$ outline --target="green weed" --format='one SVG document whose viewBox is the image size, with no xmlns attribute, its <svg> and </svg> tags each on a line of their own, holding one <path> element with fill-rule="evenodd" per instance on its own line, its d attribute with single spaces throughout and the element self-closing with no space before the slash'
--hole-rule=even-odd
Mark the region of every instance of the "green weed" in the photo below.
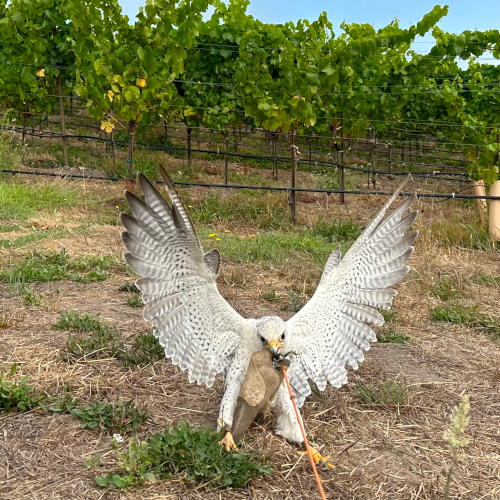
<svg viewBox="0 0 500 500">
<path fill-rule="evenodd" d="M 143 307 L 144 305 L 142 298 L 140 294 L 134 294 L 133 296 L 127 299 L 127 304 L 129 307 L 138 308 Z"/>
<path fill-rule="evenodd" d="M 67 393 L 67 388 L 63 388 L 63 393 L 56 395 L 44 397 L 39 404 L 40 408 L 48 412 L 60 414 L 69 413 L 78 406 L 78 402 L 76 398 L 72 396 L 68 391 Z"/>
<path fill-rule="evenodd" d="M 297 312 L 305 305 L 306 301 L 301 298 L 301 294 L 293 290 L 291 290 L 287 293 L 289 298 L 289 299 L 287 304 L 282 307 L 282 310 L 286 310 L 294 312 Z"/>
<path fill-rule="evenodd" d="M 500 339 L 500 321 L 496 318 L 479 312 L 477 306 L 468 307 L 456 304 L 448 307 L 439 307 L 430 310 L 432 318 L 434 321 L 463 324 L 467 326 L 477 328 L 489 333 L 492 335 L 493 339 L 497 340 Z"/>
<path fill-rule="evenodd" d="M 378 311 L 381 313 L 386 323 L 396 323 L 397 321 L 398 312 L 396 311 L 387 310 L 379 309 Z"/>
<path fill-rule="evenodd" d="M 397 381 L 386 381 L 378 388 L 370 387 L 361 381 L 356 384 L 356 394 L 358 398 L 364 402 L 379 405 L 400 405 L 404 403 L 408 396 L 408 392 L 406 388 Z"/>
<path fill-rule="evenodd" d="M 394 330 L 382 330 L 377 333 L 377 341 L 380 343 L 393 343 L 400 344 L 404 345 L 408 343 L 409 337 L 405 333 Z"/>
<path fill-rule="evenodd" d="M 218 443 L 222 435 L 205 428 L 192 429 L 188 423 L 181 421 L 178 426 L 171 429 L 167 427 L 163 433 L 154 434 L 146 442 L 140 442 L 135 438 L 130 439 L 126 451 L 121 452 L 115 440 L 112 445 L 116 452 L 116 462 L 119 474 L 109 473 L 105 476 L 97 476 L 96 481 L 100 486 L 125 488 L 161 479 L 181 478 L 186 481 L 209 485 L 213 488 L 241 488 L 254 478 L 273 473 L 270 469 L 264 468 L 264 460 L 255 453 L 234 452 L 228 453 Z"/>
<path fill-rule="evenodd" d="M 118 351 L 116 355 L 117 359 L 126 366 L 145 366 L 159 360 L 164 359 L 165 355 L 164 350 L 159 343 L 158 339 L 152 335 L 152 333 L 139 334 L 134 340 L 134 343 L 132 347 L 128 349 L 123 348 Z"/>
<path fill-rule="evenodd" d="M 274 289 L 267 292 L 259 294 L 259 298 L 262 299 L 266 300 L 270 302 L 273 302 L 282 300 L 282 297 L 276 294 L 276 292 Z"/>
<path fill-rule="evenodd" d="M 35 292 L 27 291 L 26 296 L 25 294 L 24 300 L 26 305 L 31 306 L 39 307 L 43 298 L 43 295 L 39 293 Z"/>
<path fill-rule="evenodd" d="M 460 283 L 455 277 L 451 276 L 443 276 L 440 280 L 432 285 L 430 289 L 430 294 L 435 297 L 443 301 L 451 300 L 463 297 L 462 293 L 460 289 Z"/>
<path fill-rule="evenodd" d="M 95 429 L 96 428 L 112 430 L 121 433 L 128 433 L 132 432 L 141 426 L 148 418 L 147 411 L 137 409 L 133 400 L 123 403 L 117 400 L 112 404 L 101 401 L 95 401 L 78 408 L 74 408 L 69 411 L 72 416 L 83 421 L 80 425 L 81 428 Z"/>
<path fill-rule="evenodd" d="M 130 307 L 134 307 L 139 308 L 144 306 L 144 302 L 143 302 L 140 290 L 133 284 L 127 283 L 119 287 L 119 292 L 126 292 L 131 294 L 131 297 L 128 298 L 126 303 Z"/>
<path fill-rule="evenodd" d="M 118 287 L 119 292 L 136 293 L 140 293 L 140 291 L 136 286 L 134 283 L 125 283 L 125 284 Z"/>
<path fill-rule="evenodd" d="M 84 357 L 88 359 L 101 359 L 115 356 L 119 349 L 118 342 L 120 338 L 120 334 L 118 330 L 110 327 L 105 323 L 101 321 L 98 314 L 94 315 L 89 313 L 80 314 L 70 310 L 69 311 L 60 313 L 60 318 L 58 322 L 52 326 L 57 329 L 74 331 L 88 335 L 78 336 L 69 335 L 67 343 L 67 352 L 63 354 L 63 359 L 68 362 L 74 362 L 78 359 Z"/>
<path fill-rule="evenodd" d="M 27 377 L 23 377 L 21 380 L 17 381 L 13 379 L 14 375 L 17 370 L 17 366 L 15 363 L 8 374 L 0 371 L 0 412 L 19 412 L 28 411 L 37 405 L 37 398 L 32 395 L 32 386 L 27 385 Z"/>
</svg>

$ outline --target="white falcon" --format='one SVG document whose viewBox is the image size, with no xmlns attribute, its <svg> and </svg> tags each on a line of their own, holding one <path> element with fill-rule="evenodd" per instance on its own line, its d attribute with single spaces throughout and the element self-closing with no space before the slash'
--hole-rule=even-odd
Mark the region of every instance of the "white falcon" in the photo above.
<svg viewBox="0 0 500 500">
<path fill-rule="evenodd" d="M 390 287 L 400 281 L 410 270 L 406 263 L 412 253 L 417 230 L 404 234 L 417 216 L 417 210 L 402 218 L 416 196 L 410 196 L 385 218 L 385 214 L 406 183 L 402 184 L 342 259 L 339 249 L 334 250 L 327 262 L 317 289 L 308 303 L 294 316 L 286 322 L 276 316 L 268 316 L 257 319 L 245 319 L 232 308 L 220 294 L 216 285 L 221 256 L 216 248 L 204 254 L 192 222 L 164 168 L 159 166 L 172 204 L 167 203 L 150 181 L 140 173 L 139 178 L 145 202 L 130 192 L 125 193 L 134 216 L 120 214 L 126 230 L 121 235 L 127 250 L 123 257 L 133 271 L 142 277 L 136 284 L 143 295 L 145 320 L 153 322 L 154 334 L 172 362 L 188 373 L 189 381 L 211 387 L 217 374 L 225 373 L 225 392 L 221 403 L 218 423 L 227 430 L 223 443 L 229 448 L 235 446 L 230 432 L 239 392 L 252 354 L 267 347 L 272 351 L 292 352 L 288 376 L 300 408 L 311 391 L 309 380 L 322 392 L 330 382 L 335 388 L 347 383 L 345 364 L 356 370 L 364 358 L 363 353 L 377 337 L 368 324 L 379 326 L 384 323 L 383 316 L 374 308 L 389 309 L 396 292 Z M 276 433 L 293 442 L 302 443 L 303 439 L 286 386 L 282 384 L 270 407 L 276 417 Z"/>
</svg>

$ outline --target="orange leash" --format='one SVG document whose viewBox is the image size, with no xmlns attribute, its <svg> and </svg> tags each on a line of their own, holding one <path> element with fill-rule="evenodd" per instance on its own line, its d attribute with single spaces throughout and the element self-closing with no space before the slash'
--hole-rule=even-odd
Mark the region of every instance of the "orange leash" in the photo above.
<svg viewBox="0 0 500 500">
<path fill-rule="evenodd" d="M 308 453 L 309 458 L 316 480 L 317 484 L 320 494 L 322 500 L 326 500 L 326 498 L 322 484 L 321 480 L 317 471 L 316 466 L 311 449 L 308 442 L 306 435 L 295 401 L 295 395 L 294 395 L 287 376 L 287 368 L 286 364 L 282 369 L 283 371 L 284 377 L 290 396 L 296 415 L 301 431 L 304 441 L 305 446 Z"/>
</svg>

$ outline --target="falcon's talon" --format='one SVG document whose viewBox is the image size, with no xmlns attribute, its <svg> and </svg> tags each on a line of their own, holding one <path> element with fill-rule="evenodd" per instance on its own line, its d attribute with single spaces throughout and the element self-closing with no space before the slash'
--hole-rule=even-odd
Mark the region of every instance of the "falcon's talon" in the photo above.
<svg viewBox="0 0 500 500">
<path fill-rule="evenodd" d="M 319 452 L 319 451 L 312 447 L 311 446 L 311 450 L 312 454 L 315 464 L 320 465 L 324 465 L 333 469 L 335 466 L 330 462 L 331 456 L 322 456 Z M 308 456 L 308 452 L 306 451 L 302 451 L 298 453 L 303 456 L 304 455 Z"/>
<path fill-rule="evenodd" d="M 231 432 L 227 431 L 224 437 L 218 444 L 222 446 L 223 444 L 225 447 L 227 452 L 228 452 L 232 449 L 234 450 L 238 450 L 233 438 Z"/>
</svg>

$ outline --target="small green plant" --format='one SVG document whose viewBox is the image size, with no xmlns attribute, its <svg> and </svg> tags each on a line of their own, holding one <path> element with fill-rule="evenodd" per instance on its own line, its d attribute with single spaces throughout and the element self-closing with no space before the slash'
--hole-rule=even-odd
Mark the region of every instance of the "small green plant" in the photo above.
<svg viewBox="0 0 500 500">
<path fill-rule="evenodd" d="M 450 418 L 450 425 L 443 434 L 443 438 L 446 442 L 448 447 L 452 452 L 452 463 L 448 471 L 444 497 L 447 500 L 449 496 L 450 487 L 453 469 L 457 456 L 459 450 L 469 444 L 469 440 L 463 436 L 469 423 L 469 417 L 468 415 L 470 407 L 467 395 L 463 395 L 459 405 L 455 407 Z"/>
<path fill-rule="evenodd" d="M 127 305 L 130 307 L 139 308 L 144 306 L 144 303 L 140 294 L 133 294 L 133 296 L 127 299 Z"/>
<path fill-rule="evenodd" d="M 127 299 L 127 305 L 130 307 L 143 307 L 144 305 L 141 294 L 140 290 L 137 288 L 135 284 L 130 283 L 126 283 L 118 288 L 120 292 L 127 292 L 133 295 Z"/>
<path fill-rule="evenodd" d="M 188 423 L 181 421 L 178 426 L 171 429 L 167 427 L 164 432 L 152 435 L 147 441 L 141 443 L 135 438 L 131 438 L 125 452 L 120 451 L 116 439 L 111 445 L 116 451 L 118 474 L 109 473 L 105 476 L 96 476 L 96 482 L 103 487 L 118 487 L 124 489 L 128 487 L 160 479 L 182 478 L 186 481 L 209 485 L 213 488 L 240 488 L 253 478 L 272 473 L 270 469 L 264 467 L 264 459 L 260 458 L 255 452 L 245 453 L 241 451 L 237 453 L 228 453 L 219 443 L 222 435 L 205 428 L 192 429 Z"/>
<path fill-rule="evenodd" d="M 27 305 L 32 306 L 39 307 L 43 298 L 43 295 L 39 293 L 30 291 L 28 290 L 24 298 L 26 306 Z"/>
<path fill-rule="evenodd" d="M 111 404 L 106 402 L 98 401 L 92 402 L 80 407 L 69 410 L 72 416 L 83 421 L 80 427 L 83 428 L 93 429 L 97 428 L 113 430 L 122 433 L 128 433 L 132 432 L 138 428 L 148 419 L 148 415 L 146 411 L 137 409 L 133 400 L 123 403 L 117 400 Z"/>
<path fill-rule="evenodd" d="M 259 294 L 259 298 L 262 299 L 266 300 L 270 302 L 273 302 L 281 300 L 281 296 L 278 295 L 274 289 L 264 293 Z"/>
<path fill-rule="evenodd" d="M 52 326 L 58 329 L 74 331 L 85 334 L 79 336 L 69 335 L 67 345 L 67 351 L 62 358 L 66 361 L 73 362 L 79 358 L 84 357 L 92 359 L 100 359 L 114 356 L 118 352 L 120 335 L 119 331 L 110 327 L 105 323 L 100 320 L 99 314 L 94 315 L 89 313 L 80 314 L 70 310 L 66 312 L 61 312 L 59 321 Z"/>
<path fill-rule="evenodd" d="M 24 377 L 19 381 L 14 380 L 13 378 L 17 370 L 17 366 L 15 363 L 11 368 L 9 373 L 0 372 L 0 412 L 21 412 L 29 410 L 36 406 L 38 399 L 32 395 L 32 386 L 27 385 L 27 377 Z"/>
<path fill-rule="evenodd" d="M 118 287 L 119 292 L 134 293 L 140 293 L 140 291 L 136 286 L 134 283 L 125 283 L 125 284 Z"/>
<path fill-rule="evenodd" d="M 89 456 L 84 460 L 84 466 L 88 468 L 97 469 L 101 467 L 101 464 L 102 454 L 97 453 L 97 454 Z"/>
<path fill-rule="evenodd" d="M 69 413 L 78 406 L 78 402 L 76 398 L 72 396 L 69 392 L 64 391 L 62 394 L 59 394 L 42 398 L 39 405 L 41 409 L 49 412 L 56 413 L 60 414 Z"/>
<path fill-rule="evenodd" d="M 356 387 L 357 397 L 366 403 L 381 405 L 400 405 L 404 403 L 408 396 L 408 392 L 406 388 L 396 380 L 394 381 L 386 381 L 378 388 L 372 388 L 362 382 L 357 382 Z"/>
<path fill-rule="evenodd" d="M 164 350 L 159 343 L 158 339 L 151 334 L 153 333 L 145 333 L 137 336 L 134 340 L 133 346 L 129 349 L 121 348 L 116 355 L 117 359 L 126 366 L 145 366 L 159 360 L 164 359 L 165 355 Z"/>
<path fill-rule="evenodd" d="M 405 333 L 394 330 L 386 330 L 382 329 L 381 331 L 377 332 L 377 341 L 380 343 L 393 343 L 400 344 L 404 345 L 408 343 L 409 337 Z"/>
<path fill-rule="evenodd" d="M 149 472 L 151 460 L 148 453 L 149 449 L 148 443 L 139 441 L 136 437 L 131 437 L 127 445 L 127 450 L 122 452 L 119 447 L 119 443 L 123 441 L 121 436 L 115 436 L 111 444 L 112 449 L 116 452 L 117 466 L 120 472 L 119 474 L 108 473 L 106 476 L 97 476 L 96 481 L 99 486 L 106 487 L 115 487 L 124 490 L 130 487 L 140 485 L 149 482 L 154 482 L 158 479 L 154 473 Z"/>
<path fill-rule="evenodd" d="M 448 307 L 436 308 L 430 310 L 433 321 L 463 324 L 467 326 L 481 329 L 491 334 L 494 339 L 500 339 L 500 322 L 497 318 L 478 312 L 478 306 L 467 307 L 457 304 Z"/>
<path fill-rule="evenodd" d="M 386 323 L 396 323 L 397 321 L 398 312 L 396 311 L 386 310 L 380 309 L 379 311 L 382 315 Z"/>
<path fill-rule="evenodd" d="M 297 312 L 305 305 L 305 302 L 297 292 L 291 289 L 288 293 L 289 299 L 287 304 L 282 307 L 282 310 L 286 310 L 290 311 Z"/>
<path fill-rule="evenodd" d="M 430 294 L 435 297 L 443 301 L 447 301 L 463 297 L 460 288 L 460 284 L 456 278 L 451 276 L 443 276 L 438 282 L 434 283 L 430 289 Z"/>
</svg>

